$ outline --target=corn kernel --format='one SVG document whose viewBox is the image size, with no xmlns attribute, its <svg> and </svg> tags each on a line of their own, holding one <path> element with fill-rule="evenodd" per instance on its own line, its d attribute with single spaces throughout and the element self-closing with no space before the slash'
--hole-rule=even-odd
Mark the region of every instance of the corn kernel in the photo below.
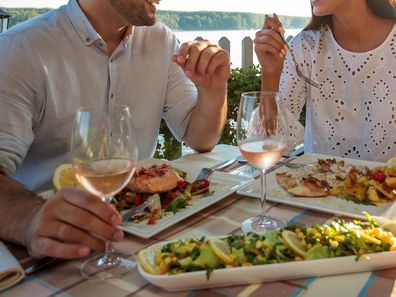
<svg viewBox="0 0 396 297">
<path fill-rule="evenodd" d="M 331 247 L 336 248 L 339 246 L 339 242 L 334 240 L 329 240 L 329 243 Z"/>
<path fill-rule="evenodd" d="M 262 246 L 262 241 L 260 240 L 259 239 L 256 243 L 256 249 L 260 249 Z"/>
<path fill-rule="evenodd" d="M 171 259 L 172 258 L 168 257 L 166 259 L 165 257 L 164 263 L 168 265 L 171 263 Z"/>
</svg>

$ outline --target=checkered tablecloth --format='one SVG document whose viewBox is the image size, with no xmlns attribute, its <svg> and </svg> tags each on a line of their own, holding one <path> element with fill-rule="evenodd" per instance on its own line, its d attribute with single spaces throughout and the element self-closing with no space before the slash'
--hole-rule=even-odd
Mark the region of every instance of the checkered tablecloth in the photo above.
<svg viewBox="0 0 396 297">
<path fill-rule="evenodd" d="M 321 277 L 313 277 L 304 279 L 280 281 L 249 285 L 179 292 L 168 292 L 152 285 L 146 281 L 135 271 L 121 279 L 113 279 L 101 282 L 90 282 L 81 277 L 79 271 L 80 261 L 65 261 L 27 277 L 24 281 L 0 294 L 6 296 L 118 296 L 164 297 L 169 296 L 203 296 L 207 297 L 236 296 L 332 296 L 393 296 L 396 276 L 396 269 Z M 257 199 L 232 194 L 223 200 L 184 220 L 164 231 L 149 239 L 143 239 L 127 234 L 124 241 L 115 246 L 121 249 L 136 252 L 156 242 L 194 236 L 199 237 L 203 235 L 209 236 L 239 233 L 241 224 L 243 220 L 259 212 L 260 205 Z M 310 224 L 321 224 L 330 219 L 331 215 L 314 211 L 297 208 L 285 205 L 269 203 L 269 214 L 283 219 L 289 223 Z M 21 261 L 22 265 L 27 261 L 21 249 L 13 249 L 13 251 Z M 226 147 L 219 147 L 218 149 L 226 149 Z M 226 158 L 225 154 L 218 154 Z"/>
</svg>

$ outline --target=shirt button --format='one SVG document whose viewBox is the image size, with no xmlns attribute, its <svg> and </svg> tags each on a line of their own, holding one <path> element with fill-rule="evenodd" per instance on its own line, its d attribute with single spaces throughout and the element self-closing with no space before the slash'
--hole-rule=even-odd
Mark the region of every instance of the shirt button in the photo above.
<svg viewBox="0 0 396 297">
<path fill-rule="evenodd" d="M 114 98 L 114 94 L 112 92 L 111 97 L 112 100 Z"/>
<path fill-rule="evenodd" d="M 111 64 L 113 62 L 113 58 L 111 58 L 110 60 Z"/>
<path fill-rule="evenodd" d="M 91 41 L 92 40 L 88 37 L 86 37 L 85 40 L 87 43 Z"/>
</svg>

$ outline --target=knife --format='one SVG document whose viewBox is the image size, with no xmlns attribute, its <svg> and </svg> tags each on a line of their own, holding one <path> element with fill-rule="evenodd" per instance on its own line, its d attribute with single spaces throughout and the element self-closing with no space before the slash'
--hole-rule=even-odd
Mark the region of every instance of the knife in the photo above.
<svg viewBox="0 0 396 297">
<path fill-rule="evenodd" d="M 296 159 L 298 158 L 296 157 L 288 157 L 283 160 L 276 163 L 276 165 L 268 169 L 265 173 L 267 174 L 275 170 Z"/>
<path fill-rule="evenodd" d="M 154 199 L 148 199 L 138 206 L 131 209 L 127 211 L 122 213 L 121 215 L 122 217 L 122 221 L 124 221 L 128 219 L 137 213 L 141 212 L 142 211 L 147 207 L 151 205 L 154 201 Z"/>
<path fill-rule="evenodd" d="M 30 275 L 42 269 L 42 268 L 51 266 L 56 263 L 59 263 L 65 261 L 64 259 L 61 259 L 49 257 L 45 257 L 35 261 L 31 264 L 27 266 L 24 270 L 26 274 L 26 275 Z"/>
</svg>

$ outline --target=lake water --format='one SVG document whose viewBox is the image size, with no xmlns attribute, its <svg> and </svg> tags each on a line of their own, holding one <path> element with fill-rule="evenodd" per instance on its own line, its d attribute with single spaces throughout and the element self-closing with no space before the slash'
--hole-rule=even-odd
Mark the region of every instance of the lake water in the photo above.
<svg viewBox="0 0 396 297">
<path fill-rule="evenodd" d="M 254 39 L 255 33 L 259 30 L 223 30 L 221 31 L 174 31 L 177 37 L 181 43 L 195 39 L 197 37 L 201 37 L 209 40 L 216 43 L 223 37 L 227 37 L 230 41 L 230 59 L 233 67 L 241 67 L 242 53 L 242 40 L 247 36 Z M 299 33 L 302 29 L 286 29 L 285 37 L 288 37 L 289 35 L 294 36 Z M 254 56 L 253 63 L 258 64 L 257 58 Z"/>
</svg>

